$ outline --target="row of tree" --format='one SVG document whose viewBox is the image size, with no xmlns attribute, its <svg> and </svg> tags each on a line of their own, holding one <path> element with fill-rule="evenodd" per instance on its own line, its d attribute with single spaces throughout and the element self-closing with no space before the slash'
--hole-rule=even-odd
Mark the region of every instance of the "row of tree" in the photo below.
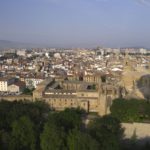
<svg viewBox="0 0 150 150">
<path fill-rule="evenodd" d="M 129 100 L 123 99 L 117 99 L 113 101 L 113 105 L 111 107 L 111 115 L 116 118 L 122 122 L 150 122 L 150 102 L 145 100 L 141 100 L 133 99 Z"/>
<path fill-rule="evenodd" d="M 112 117 L 108 116 L 101 118 L 97 118 L 92 121 L 86 127 L 84 122 L 87 114 L 83 110 L 77 109 L 67 109 L 61 112 L 55 112 L 51 111 L 47 105 L 43 102 L 39 102 L 15 101 L 16 102 L 1 101 L 0 104 L 0 149 L 5 150 L 120 150 L 120 141 L 123 135 L 123 131 L 118 120 Z"/>
<path fill-rule="evenodd" d="M 51 111 L 48 105 L 42 102 L 36 101 L 38 102 L 18 101 L 11 102 L 5 101 L 1 101 L 0 104 L 0 149 L 5 150 L 131 150 L 135 148 L 135 146 L 137 150 L 140 147 L 136 147 L 135 142 L 129 141 L 128 140 L 128 144 L 131 143 L 129 147 L 126 147 L 126 144 L 121 144 L 125 142 L 123 142 L 123 130 L 120 124 L 119 118 L 116 113 L 112 112 L 112 115 L 101 117 L 96 117 L 90 121 L 88 125 L 84 122 L 88 118 L 86 113 L 82 110 L 73 108 L 58 112 Z M 113 110 L 117 103 L 121 103 L 116 100 L 114 105 L 111 110 Z M 142 148 L 139 150 L 146 150 L 149 145 L 146 145 L 146 149 Z M 118 117 L 119 119 L 115 119 Z"/>
</svg>

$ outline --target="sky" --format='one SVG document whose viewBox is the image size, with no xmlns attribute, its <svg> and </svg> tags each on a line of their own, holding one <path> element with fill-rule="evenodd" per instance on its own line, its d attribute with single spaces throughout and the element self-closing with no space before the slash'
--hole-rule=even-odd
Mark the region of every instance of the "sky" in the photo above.
<svg viewBox="0 0 150 150">
<path fill-rule="evenodd" d="M 0 0 L 0 40 L 8 40 L 29 43 L 36 43 L 50 46 L 51 47 L 94 47 L 98 46 L 113 47 L 119 48 L 120 47 L 150 47 L 150 0 Z"/>
</svg>

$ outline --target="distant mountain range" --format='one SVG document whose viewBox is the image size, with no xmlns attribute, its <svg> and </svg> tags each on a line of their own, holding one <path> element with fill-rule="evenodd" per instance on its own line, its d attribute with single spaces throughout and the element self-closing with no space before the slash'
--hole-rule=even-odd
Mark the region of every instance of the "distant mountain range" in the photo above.
<svg viewBox="0 0 150 150">
<path fill-rule="evenodd" d="M 25 43 L 24 43 L 13 41 L 4 40 L 0 40 L 0 49 L 11 48 L 30 48 L 41 47 L 43 47 L 37 44 Z"/>
<path fill-rule="evenodd" d="M 49 48 L 50 47 L 49 44 L 45 44 L 47 45 L 43 44 L 37 44 L 29 43 L 25 43 L 14 41 L 4 40 L 0 40 L 0 51 L 1 49 L 14 48 Z M 149 50 L 150 50 L 150 48 L 142 47 L 143 46 L 134 47 L 130 47 L 126 46 L 128 47 L 123 47 L 121 48 L 120 46 L 121 49 L 126 48 L 135 48 L 136 49 L 141 48 L 145 48 Z M 61 48 L 61 47 L 57 45 L 58 46 L 51 45 L 51 47 L 60 48 Z M 67 47 L 65 48 L 69 48 L 71 47 Z M 94 48 L 93 46 L 92 48 Z"/>
</svg>

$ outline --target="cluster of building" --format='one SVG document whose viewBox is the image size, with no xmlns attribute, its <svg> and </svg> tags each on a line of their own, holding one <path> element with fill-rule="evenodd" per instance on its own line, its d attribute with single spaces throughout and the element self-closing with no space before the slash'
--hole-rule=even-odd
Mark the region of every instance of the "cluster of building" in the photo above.
<svg viewBox="0 0 150 150">
<path fill-rule="evenodd" d="M 27 49 L 17 50 L 11 49 L 1 52 L 0 59 L 0 92 L 11 93 L 16 93 L 20 100 L 19 93 L 23 98 L 22 94 L 25 88 L 31 89 L 35 89 L 33 92 L 32 100 L 42 100 L 47 102 L 53 110 L 62 110 L 69 107 L 79 107 L 84 109 L 88 112 L 95 112 L 101 115 L 109 113 L 109 109 L 113 101 L 113 99 L 121 97 L 130 98 L 149 98 L 150 88 L 149 76 L 150 68 L 150 51 L 143 49 L 122 49 L 100 48 L 91 50 L 87 49 L 73 49 L 69 50 L 59 49 L 60 50 L 52 49 L 39 49 L 25 50 Z M 8 94 L 2 94 L 0 99 L 7 99 Z"/>
</svg>

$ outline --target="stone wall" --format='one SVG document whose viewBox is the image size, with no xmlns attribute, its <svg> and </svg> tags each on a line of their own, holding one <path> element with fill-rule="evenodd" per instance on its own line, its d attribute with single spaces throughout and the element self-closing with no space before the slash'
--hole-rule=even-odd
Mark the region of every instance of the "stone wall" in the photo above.
<svg viewBox="0 0 150 150">
<path fill-rule="evenodd" d="M 148 138 L 150 139 L 150 124 L 146 123 L 122 123 L 122 127 L 126 130 L 124 130 L 125 138 L 128 138 L 126 139 L 130 138 L 135 134 L 137 139 L 141 139 Z"/>
<path fill-rule="evenodd" d="M 0 100 L 14 101 L 15 100 L 19 101 L 20 100 L 26 100 L 33 101 L 33 97 L 32 96 L 24 95 L 21 95 L 17 96 L 4 96 L 2 97 L 1 95 Z"/>
</svg>

